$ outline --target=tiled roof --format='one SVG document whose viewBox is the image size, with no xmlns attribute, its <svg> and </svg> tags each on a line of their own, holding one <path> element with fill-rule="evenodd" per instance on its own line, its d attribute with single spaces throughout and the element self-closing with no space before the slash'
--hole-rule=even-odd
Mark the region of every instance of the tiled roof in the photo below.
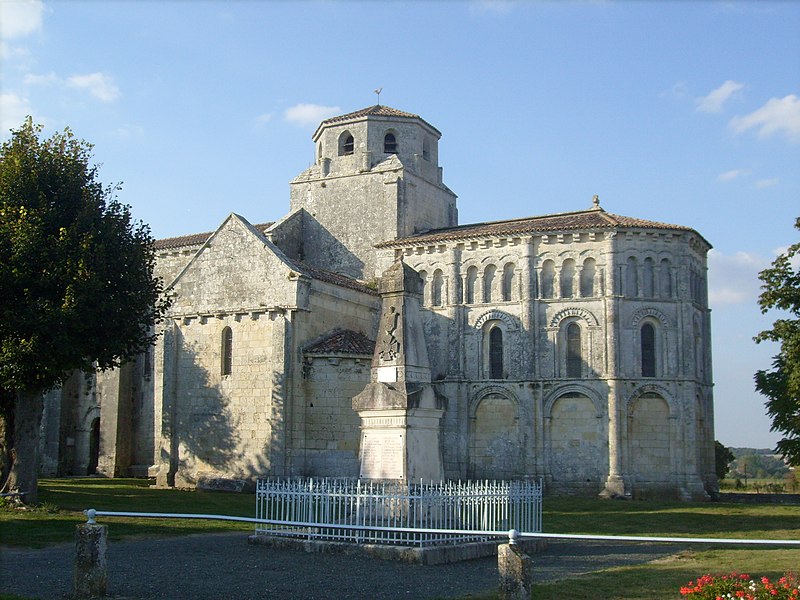
<svg viewBox="0 0 800 600">
<path fill-rule="evenodd" d="M 372 355 L 375 348 L 375 342 L 361 334 L 351 330 L 343 329 L 339 329 L 306 347 L 304 353 L 313 354 L 339 354 Z"/>
<path fill-rule="evenodd" d="M 190 246 L 199 246 L 206 242 L 214 232 L 206 232 L 156 240 L 153 246 L 155 250 L 167 250 Z M 255 228 L 264 233 L 273 224 L 273 222 L 254 225 Z"/>
<path fill-rule="evenodd" d="M 481 238 L 497 236 L 583 230 L 595 230 L 623 228 L 637 228 L 688 231 L 694 231 L 692 228 L 611 214 L 599 208 L 593 208 L 587 210 L 501 221 L 462 225 L 454 227 L 430 230 L 422 233 L 381 243 L 377 247 L 403 246 L 473 238 Z"/>
<path fill-rule="evenodd" d="M 366 286 L 366 285 L 356 280 L 340 274 L 316 268 L 299 261 L 291 260 L 291 264 L 296 265 L 297 270 L 302 272 L 318 280 L 359 291 L 378 296 L 377 290 Z"/>
<path fill-rule="evenodd" d="M 428 123 L 418 115 L 398 110 L 388 106 L 382 105 L 374 105 L 359 110 L 342 115 L 331 117 L 322 121 L 321 125 L 330 124 L 371 116 L 398 118 L 417 119 L 425 123 L 435 131 L 439 131 Z"/>
</svg>

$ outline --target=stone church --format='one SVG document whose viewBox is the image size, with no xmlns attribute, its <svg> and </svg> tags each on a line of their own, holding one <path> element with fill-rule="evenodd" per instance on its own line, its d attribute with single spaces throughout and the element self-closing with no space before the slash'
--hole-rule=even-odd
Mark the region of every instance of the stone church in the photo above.
<svg viewBox="0 0 800 600">
<path fill-rule="evenodd" d="M 359 477 L 362 421 L 353 401 L 371 383 L 381 319 L 381 280 L 399 262 L 420 277 L 415 314 L 438 410 L 436 438 L 443 476 L 449 479 L 543 478 L 548 493 L 698 499 L 715 490 L 710 326 L 706 274 L 709 243 L 693 228 L 607 213 L 597 198 L 570 212 L 459 226 L 456 196 L 443 182 L 438 149 L 441 132 L 417 115 L 378 105 L 324 120 L 315 131 L 316 163 L 290 181 L 290 213 L 274 223 L 253 224 L 231 213 L 214 232 L 157 240 L 157 271 L 174 302 L 155 348 L 131 364 L 88 380 L 78 374 L 47 396 L 41 448 L 43 473 L 155 477 L 160 485 L 193 486 L 204 480 L 253 479 L 262 476 Z"/>
</svg>

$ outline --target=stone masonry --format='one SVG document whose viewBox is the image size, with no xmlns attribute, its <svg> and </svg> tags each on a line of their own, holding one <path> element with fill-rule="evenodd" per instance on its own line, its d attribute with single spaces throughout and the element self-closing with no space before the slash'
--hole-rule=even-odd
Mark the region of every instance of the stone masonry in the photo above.
<svg viewBox="0 0 800 600">
<path fill-rule="evenodd" d="M 440 414 L 438 437 L 444 478 L 543 478 L 550 493 L 699 499 L 716 490 L 713 449 L 713 405 L 706 261 L 710 244 L 694 229 L 608 213 L 596 196 L 588 208 L 556 214 L 459 226 L 455 194 L 444 184 L 437 145 L 442 133 L 417 115 L 378 105 L 323 121 L 313 136 L 317 162 L 290 182 L 290 213 L 276 222 L 255 225 L 231 213 L 214 232 L 156 241 L 157 269 L 174 301 L 155 348 L 122 369 L 86 380 L 78 376 L 47 397 L 42 448 L 43 468 L 51 474 L 153 475 L 161 485 L 192 486 L 207 478 L 252 480 L 260 476 L 359 476 L 362 422 L 351 402 L 371 384 L 371 362 L 381 330 L 380 277 L 400 260 L 423 282 L 415 320 L 427 358 L 431 395 Z"/>
</svg>

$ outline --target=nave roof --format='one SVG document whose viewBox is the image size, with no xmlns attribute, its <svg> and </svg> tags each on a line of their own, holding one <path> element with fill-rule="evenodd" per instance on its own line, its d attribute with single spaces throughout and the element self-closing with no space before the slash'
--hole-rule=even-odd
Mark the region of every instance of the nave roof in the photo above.
<svg viewBox="0 0 800 600">
<path fill-rule="evenodd" d="M 659 222 L 608 213 L 598 206 L 591 209 L 507 220 L 460 225 L 452 227 L 428 230 L 409 236 L 379 243 L 377 247 L 392 247 L 499 236 L 545 233 L 606 230 L 625 228 L 634 228 L 696 232 L 690 227 Z"/>
</svg>

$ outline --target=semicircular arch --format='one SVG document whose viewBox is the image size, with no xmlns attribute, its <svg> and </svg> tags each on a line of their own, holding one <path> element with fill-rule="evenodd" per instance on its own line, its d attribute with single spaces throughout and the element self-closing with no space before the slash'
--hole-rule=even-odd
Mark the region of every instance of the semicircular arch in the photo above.
<svg viewBox="0 0 800 600">
<path fill-rule="evenodd" d="M 672 394 L 663 386 L 656 384 L 645 384 L 636 388 L 628 397 L 625 403 L 626 415 L 631 415 L 633 408 L 637 401 L 643 397 L 650 395 L 654 395 L 663 399 L 668 406 L 670 418 L 675 418 L 679 416 L 680 410 Z"/>
<path fill-rule="evenodd" d="M 498 320 L 503 322 L 508 330 L 513 330 L 517 329 L 517 324 L 515 318 L 503 311 L 497 310 L 490 310 L 480 315 L 476 320 L 474 324 L 474 328 L 479 330 L 489 321 L 494 320 Z"/>
<path fill-rule="evenodd" d="M 558 399 L 568 395 L 581 395 L 589 398 L 594 406 L 597 417 L 601 417 L 604 413 L 604 404 L 603 400 L 595 390 L 587 386 L 576 384 L 569 384 L 557 388 L 548 394 L 544 399 L 543 408 L 544 417 L 547 418 L 551 417 L 552 409 Z"/>
<path fill-rule="evenodd" d="M 513 392 L 506 387 L 494 385 L 479 388 L 473 395 L 469 401 L 468 412 L 469 418 L 474 418 L 481 401 L 490 396 L 499 396 L 512 402 L 519 411 L 520 404 L 519 400 Z"/>
<path fill-rule="evenodd" d="M 550 322 L 550 327 L 557 328 L 563 320 L 572 317 L 576 317 L 581 319 L 588 323 L 591 326 L 598 326 L 599 322 L 593 313 L 585 309 L 576 307 L 569 307 L 564 309 L 563 309 L 554 315 Z"/>
<path fill-rule="evenodd" d="M 637 310 L 632 316 L 630 322 L 630 326 L 633 328 L 637 328 L 643 319 L 650 318 L 657 320 L 663 328 L 668 329 L 672 328 L 672 321 L 666 314 L 654 307 L 644 307 Z"/>
</svg>

